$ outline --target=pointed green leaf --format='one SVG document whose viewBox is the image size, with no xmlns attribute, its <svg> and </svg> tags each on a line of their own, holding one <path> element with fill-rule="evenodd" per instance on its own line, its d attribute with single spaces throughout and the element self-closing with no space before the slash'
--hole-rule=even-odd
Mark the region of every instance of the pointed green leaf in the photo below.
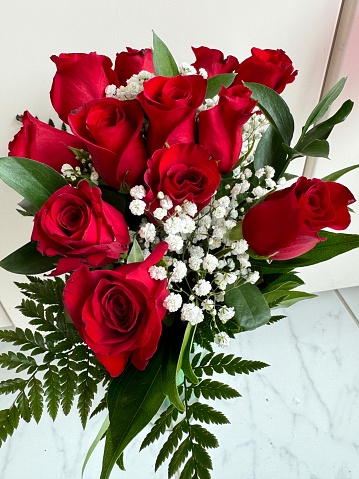
<svg viewBox="0 0 359 479">
<path fill-rule="evenodd" d="M 359 164 L 355 165 L 354 165 L 347 167 L 335 172 L 328 175 L 322 178 L 322 181 L 328 182 L 331 181 L 337 181 L 340 177 L 349 172 L 357 168 L 359 168 Z"/>
<path fill-rule="evenodd" d="M 104 435 L 108 429 L 110 423 L 109 422 L 109 416 L 107 415 L 99 431 L 91 445 L 87 453 L 82 467 L 82 471 L 81 476 L 83 476 L 85 469 L 90 458 L 92 454 L 96 447 L 104 436 Z"/>
<path fill-rule="evenodd" d="M 150 360 L 144 371 L 140 371 L 130 364 L 122 374 L 111 382 L 108 393 L 108 402 L 110 425 L 106 435 L 106 441 L 101 475 L 100 479 L 108 479 L 113 468 L 125 448 L 132 440 L 151 420 L 161 406 L 165 397 L 162 388 L 163 349 L 161 345 L 155 354 Z"/>
<path fill-rule="evenodd" d="M 39 162 L 24 158 L 14 157 L 4 157 L 0 159 L 0 178 L 9 186 L 16 191 L 36 207 L 40 208 L 55 191 L 67 184 L 66 180 L 58 173 L 53 169 L 46 165 Z"/>
<path fill-rule="evenodd" d="M 195 335 L 196 330 L 196 326 L 194 326 L 188 323 L 186 329 L 182 344 L 177 366 L 177 374 L 181 368 L 182 369 L 187 378 L 194 384 L 197 384 L 199 381 L 193 370 L 191 363 L 190 355 Z"/>
<path fill-rule="evenodd" d="M 133 240 L 133 245 L 127 259 L 127 264 L 133 263 L 136 262 L 143 262 L 144 258 L 143 253 L 135 237 Z"/>
<path fill-rule="evenodd" d="M 329 159 L 329 144 L 327 140 L 320 140 L 316 139 L 303 148 L 302 151 L 303 156 L 318 157 L 325 158 Z"/>
<path fill-rule="evenodd" d="M 265 132 L 259 142 L 254 155 L 254 169 L 257 170 L 268 165 L 273 167 L 275 170 L 275 179 L 279 178 L 286 167 L 287 159 L 287 153 L 283 147 L 282 139 L 277 130 L 271 125 L 270 125 Z"/>
<path fill-rule="evenodd" d="M 347 78 L 341 78 L 326 94 L 313 110 L 309 116 L 307 122 L 303 128 L 303 132 L 306 132 L 311 124 L 318 122 L 325 114 L 328 110 L 334 101 L 339 95 L 343 89 Z"/>
<path fill-rule="evenodd" d="M 284 143 L 288 144 L 289 146 L 293 136 L 294 128 L 294 121 L 289 109 L 282 97 L 273 90 L 261 84 L 249 82 L 244 82 L 244 85 L 252 91 L 252 98 L 258 101 L 258 106 L 263 112 L 270 123 L 278 132 L 282 138 Z"/>
<path fill-rule="evenodd" d="M 153 60 L 155 72 L 157 76 L 165 76 L 170 77 L 179 75 L 178 68 L 176 62 L 168 48 L 162 40 L 158 37 L 153 30 Z"/>
<path fill-rule="evenodd" d="M 225 302 L 227 306 L 234 307 L 235 313 L 235 319 L 243 330 L 253 330 L 263 325 L 269 321 L 271 316 L 269 307 L 262 294 L 256 286 L 250 283 L 246 283 L 236 288 L 229 290 L 225 295 Z"/>
<path fill-rule="evenodd" d="M 37 242 L 29 242 L 0 261 L 0 267 L 8 271 L 13 273 L 29 275 L 30 274 L 40 274 L 48 271 L 54 269 L 60 257 L 58 256 L 43 256 L 37 249 Z"/>
<path fill-rule="evenodd" d="M 235 78 L 236 74 L 234 73 L 228 73 L 224 74 L 221 74 L 213 76 L 212 77 L 208 79 L 206 95 L 206 98 L 212 98 L 218 94 L 222 86 L 224 86 L 227 88 L 232 84 Z"/>
<path fill-rule="evenodd" d="M 162 371 L 162 386 L 164 394 L 167 395 L 172 404 L 181 412 L 184 412 L 184 406 L 179 395 L 177 385 L 177 381 L 179 370 L 177 366 L 179 362 L 182 340 L 181 332 L 176 330 L 174 335 L 166 334 L 164 342 L 163 362 Z"/>
</svg>

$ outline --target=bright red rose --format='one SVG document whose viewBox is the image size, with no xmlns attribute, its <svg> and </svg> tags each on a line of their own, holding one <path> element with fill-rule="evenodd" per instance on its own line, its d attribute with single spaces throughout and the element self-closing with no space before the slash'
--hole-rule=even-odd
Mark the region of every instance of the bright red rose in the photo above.
<svg viewBox="0 0 359 479">
<path fill-rule="evenodd" d="M 318 231 L 325 227 L 341 230 L 347 228 L 350 223 L 350 215 L 347 206 L 356 200 L 347 187 L 334 182 L 324 182 L 318 179 L 308 179 L 301 176 L 294 185 L 269 195 L 260 203 L 251 208 L 246 214 L 243 221 L 243 235 L 250 247 L 260 256 L 268 256 L 276 260 L 285 260 L 297 257 L 312 249 L 320 240 L 324 242 L 325 238 L 319 238 Z"/>
<path fill-rule="evenodd" d="M 99 175 L 111 186 L 119 188 L 123 180 L 132 186 L 141 182 L 146 168 L 146 162 L 148 157 L 141 131 L 143 125 L 144 115 L 140 105 L 136 100 L 120 101 L 114 98 L 105 98 L 89 102 L 69 116 L 69 124 L 73 133 L 85 143 L 87 149 L 91 154 L 94 166 Z"/>
<path fill-rule="evenodd" d="M 116 55 L 115 67 L 115 71 L 117 75 L 120 85 L 126 85 L 126 81 L 133 75 L 138 73 L 143 70 L 154 73 L 154 68 L 152 54 L 152 50 L 148 48 L 140 50 L 138 50 L 127 47 L 127 52 L 122 52 Z"/>
<path fill-rule="evenodd" d="M 230 55 L 225 60 L 223 53 L 217 49 L 213 49 L 206 47 L 202 46 L 197 48 L 193 47 L 192 48 L 196 58 L 196 61 L 192 64 L 198 71 L 200 68 L 204 68 L 208 74 L 208 78 L 219 74 L 230 73 L 234 72 L 239 65 L 239 63 L 236 57 Z"/>
<path fill-rule="evenodd" d="M 215 159 L 220 160 L 218 166 L 220 172 L 225 174 L 231 171 L 238 160 L 242 146 L 242 127 L 248 120 L 252 114 L 252 111 L 257 102 L 250 99 L 252 92 L 247 88 L 241 85 L 227 89 L 223 86 L 219 94 L 219 101 L 217 105 L 212 108 L 200 112 L 199 117 L 199 143 L 207 149 Z"/>
<path fill-rule="evenodd" d="M 9 144 L 9 156 L 17 156 L 31 159 L 45 164 L 60 172 L 62 167 L 65 163 L 75 167 L 80 165 L 74 154 L 69 148 L 69 146 L 80 149 L 86 148 L 84 143 L 76 137 L 64 131 L 60 130 L 40 121 L 34 117 L 26 110 L 22 117 L 23 125 L 20 130 Z"/>
<path fill-rule="evenodd" d="M 160 243 L 146 260 L 141 263 L 134 263 L 120 266 L 114 270 L 97 270 L 91 272 L 84 266 L 75 271 L 67 281 L 64 292 L 64 305 L 84 341 L 94 352 L 99 360 L 113 377 L 118 376 L 122 372 L 130 358 L 136 368 L 142 370 L 147 366 L 149 360 L 156 351 L 162 328 L 162 321 L 166 313 L 163 303 L 168 294 L 166 280 L 153 280 L 148 273 L 148 268 L 161 260 L 167 249 L 167 243 Z"/>
<path fill-rule="evenodd" d="M 216 161 L 212 159 L 209 152 L 201 146 L 193 143 L 187 144 L 180 143 L 168 148 L 161 149 L 156 151 L 148 162 L 148 169 L 145 174 L 145 181 L 149 188 L 149 191 L 144 200 L 148 203 L 149 207 L 152 212 L 160 206 L 157 197 L 158 192 L 162 192 L 170 197 L 174 206 L 178 205 L 182 205 L 185 200 L 195 203 L 199 211 L 206 206 L 210 201 L 220 182 L 220 176 Z"/>
<path fill-rule="evenodd" d="M 92 53 L 79 53 L 61 54 L 58 56 L 53 55 L 51 59 L 55 64 L 57 68 L 57 72 L 54 77 L 50 94 L 52 104 L 62 121 L 68 124 L 68 116 L 71 112 L 90 100 L 105 97 L 105 88 L 110 84 L 118 85 L 117 77 L 112 68 L 112 62 L 108 57 L 91 52 Z"/>
<path fill-rule="evenodd" d="M 92 267 L 99 267 L 116 261 L 122 253 L 127 251 L 130 239 L 127 225 L 121 213 L 112 206 L 102 200 L 100 188 L 91 187 L 87 181 L 81 181 L 77 188 L 70 186 L 65 186 L 53 193 L 36 214 L 34 220 L 34 225 L 31 240 L 39 242 L 37 248 L 43 255 L 52 256 L 64 256 L 59 261 L 57 268 L 52 274 L 60 274 L 76 269 L 84 263 Z"/>
<path fill-rule="evenodd" d="M 137 97 L 146 113 L 149 119 L 149 127 L 147 133 L 147 145 L 150 154 L 164 146 L 166 142 L 171 145 L 177 143 L 188 143 L 194 141 L 195 137 L 195 117 L 197 108 L 203 103 L 205 97 L 207 82 L 200 75 L 191 75 L 187 76 L 176 76 L 171 78 L 159 76 L 152 78 L 144 83 L 144 91 L 140 93 Z"/>
<path fill-rule="evenodd" d="M 279 49 L 275 50 L 268 49 L 262 50 L 258 48 L 252 48 L 251 50 L 252 56 L 243 61 L 236 70 L 237 74 L 233 84 L 238 84 L 243 81 L 246 82 L 254 82 L 262 84 L 273 89 L 278 93 L 281 93 L 284 89 L 286 85 L 293 82 L 298 72 L 294 70 L 291 59 L 283 52 L 285 51 Z"/>
</svg>

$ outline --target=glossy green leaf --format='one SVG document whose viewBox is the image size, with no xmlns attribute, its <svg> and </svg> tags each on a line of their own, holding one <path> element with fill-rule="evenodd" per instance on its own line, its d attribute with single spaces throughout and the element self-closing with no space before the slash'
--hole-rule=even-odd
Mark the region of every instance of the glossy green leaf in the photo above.
<svg viewBox="0 0 359 479">
<path fill-rule="evenodd" d="M 53 169 L 46 165 L 39 162 L 24 158 L 14 157 L 4 157 L 0 159 L 0 178 L 9 186 L 16 191 L 36 207 L 40 208 L 55 191 L 67 184 L 65 179 Z"/>
<path fill-rule="evenodd" d="M 182 369 L 187 378 L 194 384 L 198 384 L 199 381 L 193 370 L 191 363 L 191 351 L 195 335 L 196 329 L 196 325 L 194 326 L 188 323 L 186 329 L 183 340 L 179 357 L 177 367 L 177 374 L 181 368 Z"/>
<path fill-rule="evenodd" d="M 271 316 L 270 310 L 268 305 L 259 289 L 254 285 L 250 283 L 246 283 L 236 288 L 229 290 L 225 295 L 225 304 L 230 307 L 234 307 L 236 320 L 239 324 L 242 330 L 253 330 L 263 325 L 269 321 Z"/>
<path fill-rule="evenodd" d="M 306 132 L 308 130 L 309 126 L 319 121 L 326 113 L 334 101 L 339 95 L 343 89 L 347 78 L 341 78 L 326 94 L 313 110 L 309 116 L 307 122 L 303 128 L 303 132 Z"/>
<path fill-rule="evenodd" d="M 162 40 L 158 37 L 153 30 L 153 60 L 155 72 L 157 76 L 165 76 L 170 77 L 174 76 L 179 75 L 178 67 L 174 58 L 168 48 Z"/>
<path fill-rule="evenodd" d="M 264 133 L 257 146 L 254 156 L 254 169 L 257 170 L 266 166 L 272 166 L 275 170 L 275 179 L 278 179 L 286 168 L 287 160 L 287 153 L 283 147 L 282 139 L 276 128 L 275 129 L 271 124 Z"/>
<path fill-rule="evenodd" d="M 91 445 L 86 455 L 82 468 L 82 476 L 83 476 L 85 469 L 90 458 L 92 454 L 96 447 L 104 436 L 109 426 L 109 419 L 108 415 L 107 415 L 99 431 Z"/>
<path fill-rule="evenodd" d="M 206 95 L 206 98 L 212 98 L 218 94 L 222 86 L 224 86 L 227 88 L 232 84 L 236 75 L 235 73 L 225 73 L 227 74 L 222 74 L 216 75 L 208 79 Z"/>
<path fill-rule="evenodd" d="M 37 249 L 36 242 L 29 242 L 0 261 L 0 267 L 10 272 L 20 274 L 40 274 L 48 271 L 54 269 L 60 257 L 58 256 L 43 256 Z"/>
<path fill-rule="evenodd" d="M 355 165 L 353 165 L 342 169 L 328 175 L 322 178 L 322 181 L 335 181 L 345 174 L 357 168 L 359 168 L 359 164 Z"/>
<path fill-rule="evenodd" d="M 252 98 L 258 101 L 258 105 L 270 123 L 279 133 L 284 143 L 285 143 L 289 146 L 293 136 L 294 128 L 294 121 L 287 104 L 285 102 L 282 97 L 273 90 L 261 84 L 249 82 L 244 82 L 244 85 L 252 91 Z"/>
<path fill-rule="evenodd" d="M 144 258 L 143 253 L 135 237 L 133 240 L 133 245 L 127 259 L 127 264 L 137 262 L 143 262 Z"/>
<path fill-rule="evenodd" d="M 165 397 L 162 387 L 163 347 L 160 345 L 155 354 L 150 360 L 145 370 L 140 371 L 130 364 L 120 376 L 112 380 L 108 392 L 108 404 L 110 424 L 106 436 L 106 441 L 103 459 L 102 469 L 100 479 L 108 479 L 114 466 L 126 447 L 151 420 L 161 406 Z"/>
<path fill-rule="evenodd" d="M 303 156 L 318 157 L 325 158 L 329 158 L 329 144 L 327 140 L 319 140 L 317 139 L 308 144 L 305 148 L 302 149 L 302 152 Z"/>
<path fill-rule="evenodd" d="M 168 329 L 164 335 L 164 348 L 163 355 L 162 378 L 162 386 L 164 394 L 168 397 L 170 401 L 180 412 L 184 412 L 184 406 L 179 395 L 177 385 L 177 379 L 179 371 L 177 367 L 179 360 L 183 333 L 176 328 L 173 332 L 174 327 Z"/>
</svg>

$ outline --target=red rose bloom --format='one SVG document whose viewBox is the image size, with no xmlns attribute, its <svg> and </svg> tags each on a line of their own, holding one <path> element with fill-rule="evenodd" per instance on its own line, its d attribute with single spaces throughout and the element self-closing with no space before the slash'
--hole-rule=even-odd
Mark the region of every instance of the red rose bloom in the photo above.
<svg viewBox="0 0 359 479">
<path fill-rule="evenodd" d="M 240 85 L 227 89 L 223 86 L 220 92 L 218 105 L 199 113 L 199 143 L 205 147 L 211 154 L 216 159 L 220 160 L 218 166 L 220 172 L 225 174 L 231 171 L 238 160 L 242 147 L 242 127 L 248 120 L 252 114 L 252 111 L 257 102 L 250 99 L 252 93 L 248 88 Z"/>
<path fill-rule="evenodd" d="M 277 260 L 285 260 L 297 257 L 312 249 L 320 241 L 326 240 L 319 237 L 317 232 L 325 227 L 341 230 L 347 228 L 350 223 L 350 215 L 347 206 L 356 200 L 347 187 L 334 182 L 324 182 L 318 179 L 308 179 L 304 177 L 300 177 L 295 184 L 282 190 L 274 192 L 266 197 L 264 201 L 251 208 L 246 214 L 243 221 L 243 235 L 252 249 L 260 256 L 267 256 Z"/>
<path fill-rule="evenodd" d="M 169 148 L 166 148 L 156 151 L 148 162 L 148 169 L 145 174 L 145 181 L 149 188 L 145 200 L 152 212 L 160 206 L 157 197 L 158 192 L 162 192 L 170 197 L 174 206 L 183 204 L 185 200 L 195 203 L 199 211 L 206 206 L 210 201 L 220 182 L 220 176 L 216 161 L 211 158 L 209 152 L 201 146 L 192 143 L 188 144 L 177 144 Z"/>
<path fill-rule="evenodd" d="M 197 108 L 203 103 L 205 97 L 207 82 L 200 75 L 191 75 L 187 76 L 176 76 L 171 78 L 159 76 L 152 78 L 144 83 L 144 91 L 140 93 L 137 97 L 146 113 L 149 119 L 149 127 L 147 133 L 147 145 L 150 154 L 164 146 L 166 142 L 171 145 L 177 143 L 188 143 L 194 141 L 195 137 L 195 117 Z"/>
<path fill-rule="evenodd" d="M 153 280 L 148 273 L 148 268 L 161 260 L 167 249 L 167 243 L 160 243 L 146 260 L 141 263 L 134 263 L 120 266 L 114 270 L 97 270 L 91 272 L 84 266 L 75 271 L 67 281 L 64 292 L 64 305 L 84 341 L 94 352 L 97 358 L 105 367 L 112 376 L 118 376 L 123 370 L 129 358 L 137 369 L 144 370 L 156 350 L 162 329 L 162 321 L 166 313 L 163 303 L 168 294 L 166 280 Z"/>
<path fill-rule="evenodd" d="M 138 50 L 127 47 L 127 52 L 122 52 L 116 55 L 115 67 L 115 71 L 117 75 L 120 85 L 126 85 L 126 81 L 133 75 L 138 73 L 143 70 L 154 73 L 154 68 L 152 54 L 152 50 L 148 48 L 146 49 Z"/>
<path fill-rule="evenodd" d="M 43 255 L 52 256 L 65 256 L 60 260 L 56 269 L 53 274 L 61 274 L 75 269 L 84 263 L 94 267 L 106 265 L 118 259 L 120 254 L 127 251 L 130 240 L 128 229 L 122 214 L 112 206 L 101 199 L 101 190 L 96 187 L 91 187 L 87 181 L 81 181 L 77 188 L 70 186 L 65 186 L 53 193 L 36 214 L 34 220 L 34 225 L 31 240 L 38 242 L 38 249 Z"/>
<path fill-rule="evenodd" d="M 57 68 L 57 72 L 54 77 L 50 94 L 52 104 L 62 121 L 68 123 L 68 116 L 71 112 L 90 100 L 105 97 L 105 88 L 110 84 L 118 85 L 117 77 L 115 73 L 112 69 L 112 63 L 110 59 L 103 55 L 98 55 L 94 52 L 88 54 L 80 53 L 61 54 L 58 56 L 53 55 L 51 59 L 55 64 Z"/>
<path fill-rule="evenodd" d="M 200 68 L 204 68 L 208 74 L 208 78 L 220 74 L 230 73 L 234 72 L 239 65 L 239 63 L 236 57 L 230 55 L 225 60 L 223 53 L 219 50 L 215 49 L 211 49 L 207 47 L 202 46 L 197 48 L 193 47 L 192 48 L 196 58 L 196 61 L 192 64 L 198 71 Z"/>
<path fill-rule="evenodd" d="M 61 173 L 62 166 L 66 163 L 75 167 L 80 165 L 74 154 L 69 148 L 69 146 L 80 149 L 86 148 L 84 143 L 76 137 L 64 131 L 60 130 L 40 121 L 34 117 L 26 110 L 22 117 L 23 125 L 20 130 L 9 144 L 9 156 L 15 156 L 27 158 L 46 164 Z"/>
<path fill-rule="evenodd" d="M 254 82 L 262 84 L 273 89 L 278 93 L 282 93 L 286 85 L 293 82 L 298 72 L 294 70 L 291 59 L 283 52 L 285 51 L 279 49 L 275 50 L 268 49 L 262 50 L 258 48 L 252 48 L 251 50 L 252 56 L 243 61 L 236 70 L 237 75 L 233 84 L 238 84 L 242 81 L 247 82 Z"/>
<path fill-rule="evenodd" d="M 111 186 L 119 188 L 123 180 L 132 186 L 141 182 L 148 158 L 141 132 L 144 118 L 144 114 L 137 100 L 120 101 L 114 98 L 105 98 L 89 102 L 75 112 L 69 115 L 69 122 L 72 132 L 85 143 L 88 150 L 91 154 L 94 166 L 99 175 Z"/>
</svg>

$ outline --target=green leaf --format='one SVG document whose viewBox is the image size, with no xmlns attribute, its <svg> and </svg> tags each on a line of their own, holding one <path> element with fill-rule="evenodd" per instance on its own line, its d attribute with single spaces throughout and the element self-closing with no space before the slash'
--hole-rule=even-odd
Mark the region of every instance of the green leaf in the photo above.
<svg viewBox="0 0 359 479">
<path fill-rule="evenodd" d="M 206 404 L 202 404 L 197 402 L 192 404 L 188 408 L 187 413 L 188 417 L 192 417 L 196 420 L 210 424 L 210 423 L 217 424 L 229 424 L 229 421 L 223 413 L 217 410 Z"/>
<path fill-rule="evenodd" d="M 153 443 L 154 441 L 158 440 L 161 435 L 165 434 L 166 430 L 170 428 L 172 422 L 176 421 L 178 417 L 178 410 L 171 404 L 165 410 L 156 421 L 154 425 L 150 431 L 146 436 L 141 445 L 140 450 L 141 450 Z"/>
<path fill-rule="evenodd" d="M 180 361 L 181 342 L 181 335 L 179 331 L 175 331 L 176 334 L 166 334 L 164 338 L 164 346 L 162 372 L 162 386 L 164 394 L 167 395 L 172 404 L 181 412 L 184 412 L 184 406 L 179 395 L 177 385 L 177 381 L 179 370 L 178 365 Z"/>
<path fill-rule="evenodd" d="M 127 258 L 127 264 L 133 263 L 136 262 L 142 262 L 144 261 L 144 257 L 141 249 L 135 237 L 133 240 L 133 245 L 129 254 Z"/>
<path fill-rule="evenodd" d="M 326 94 L 313 110 L 309 116 L 305 125 L 303 129 L 304 134 L 308 129 L 310 125 L 315 123 L 319 121 L 323 117 L 330 107 L 334 101 L 339 95 L 343 89 L 347 78 L 341 78 Z"/>
<path fill-rule="evenodd" d="M 316 139 L 303 148 L 302 147 L 302 152 L 303 156 L 318 157 L 325 158 L 329 159 L 329 144 L 327 140 L 322 140 Z"/>
<path fill-rule="evenodd" d="M 240 394 L 234 389 L 229 386 L 218 381 L 214 381 L 210 379 L 205 379 L 194 387 L 193 388 L 193 392 L 198 399 L 202 395 L 205 399 L 230 399 L 240 397 Z"/>
<path fill-rule="evenodd" d="M 269 321 L 271 316 L 269 307 L 262 294 L 256 286 L 249 283 L 246 283 L 236 288 L 229 290 L 225 295 L 225 302 L 227 306 L 234 307 L 235 313 L 235 319 L 243 330 L 253 330 L 263 325 Z"/>
<path fill-rule="evenodd" d="M 47 404 L 47 410 L 51 418 L 54 420 L 57 416 L 58 411 L 60 403 L 61 395 L 60 380 L 58 372 L 58 368 L 54 365 L 48 365 L 47 370 L 44 375 L 44 388 L 45 396 Z"/>
<path fill-rule="evenodd" d="M 9 186 L 16 191 L 36 207 L 40 208 L 55 191 L 67 184 L 66 180 L 58 173 L 53 169 L 46 165 L 39 162 L 24 158 L 14 157 L 4 157 L 0 159 L 0 178 Z"/>
<path fill-rule="evenodd" d="M 303 292 L 299 291 L 290 291 L 284 288 L 268 292 L 263 295 L 269 306 L 271 308 L 279 307 L 284 308 L 288 307 L 303 299 L 308 299 L 316 297 L 316 295 Z"/>
<path fill-rule="evenodd" d="M 157 457 L 155 465 L 155 472 L 162 464 L 177 447 L 184 434 L 185 426 L 186 422 L 183 420 L 175 425 L 167 440 L 163 445 Z"/>
<path fill-rule="evenodd" d="M 217 438 L 209 431 L 199 424 L 194 424 L 192 425 L 191 426 L 191 434 L 192 438 L 204 447 L 207 448 L 216 448 L 219 446 Z"/>
<path fill-rule="evenodd" d="M 254 169 L 257 170 L 268 165 L 274 167 L 276 174 L 275 179 L 277 179 L 281 176 L 281 172 L 286 169 L 287 154 L 282 145 L 282 139 L 276 128 L 271 125 L 269 126 L 258 143 L 254 156 Z"/>
<path fill-rule="evenodd" d="M 191 443 L 189 438 L 187 437 L 179 446 L 173 455 L 169 464 L 168 469 L 168 477 L 171 478 L 177 471 L 185 460 L 189 453 L 191 449 Z"/>
<path fill-rule="evenodd" d="M 31 418 L 32 418 L 32 414 L 28 398 L 25 393 L 26 392 L 21 392 L 17 398 L 17 404 L 20 415 L 27 423 L 30 422 Z"/>
<path fill-rule="evenodd" d="M 9 394 L 14 393 L 20 390 L 20 391 L 24 389 L 26 386 L 27 382 L 25 379 L 19 378 L 15 378 L 6 380 L 0 382 L 0 394 Z"/>
<path fill-rule="evenodd" d="M 106 435 L 106 441 L 101 475 L 100 479 L 108 479 L 113 468 L 125 448 L 150 421 L 157 412 L 164 400 L 164 395 L 162 387 L 163 349 L 160 345 L 156 353 L 150 360 L 144 371 L 140 371 L 130 364 L 122 374 L 111 382 L 108 393 L 108 402 L 110 425 Z"/>
<path fill-rule="evenodd" d="M 235 78 L 236 74 L 234 73 L 228 73 L 224 74 L 221 74 L 213 76 L 212 77 L 208 79 L 207 85 L 206 98 L 212 98 L 218 94 L 222 86 L 224 86 L 227 88 L 232 84 Z"/>
<path fill-rule="evenodd" d="M 97 391 L 97 386 L 96 382 L 90 375 L 89 368 L 89 364 L 87 360 L 84 365 L 86 369 L 79 374 L 78 381 L 78 403 L 77 405 L 80 416 L 81 422 L 83 427 L 85 427 L 88 419 L 93 400 Z"/>
<path fill-rule="evenodd" d="M 286 318 L 288 316 L 282 315 L 274 315 L 276 316 L 272 316 L 270 320 L 267 324 L 273 324 L 281 320 L 282 319 Z"/>
<path fill-rule="evenodd" d="M 155 72 L 157 76 L 165 76 L 170 77 L 179 75 L 178 68 L 176 62 L 168 48 L 162 40 L 158 37 L 153 30 L 153 60 Z"/>
<path fill-rule="evenodd" d="M 186 329 L 183 340 L 179 357 L 177 367 L 177 375 L 180 369 L 182 369 L 187 378 L 196 385 L 199 381 L 192 368 L 190 355 L 195 335 L 196 331 L 196 327 L 188 323 Z"/>
<path fill-rule="evenodd" d="M 298 302 L 302 300 L 314 298 L 318 296 L 316 294 L 312 294 L 300 291 L 290 291 L 284 300 L 282 300 L 278 306 L 282 308 L 287 308 Z"/>
<path fill-rule="evenodd" d="M 282 97 L 273 90 L 261 84 L 249 82 L 244 82 L 244 85 L 252 91 L 252 98 L 258 101 L 258 106 L 263 112 L 270 123 L 278 132 L 285 143 L 289 146 L 292 139 L 294 130 L 294 121 L 289 109 Z"/>
<path fill-rule="evenodd" d="M 108 429 L 110 423 L 109 420 L 109 416 L 107 415 L 99 431 L 91 445 L 86 455 L 82 468 L 82 473 L 81 475 L 83 476 L 85 469 L 90 458 L 92 454 L 96 447 L 102 439 L 104 435 Z"/>
<path fill-rule="evenodd" d="M 42 385 L 40 380 L 32 376 L 28 384 L 29 390 L 28 394 L 29 396 L 29 401 L 33 417 L 37 423 L 38 423 L 41 418 L 43 410 L 43 390 Z"/>
<path fill-rule="evenodd" d="M 38 210 L 38 208 L 36 207 L 26 199 L 22 199 L 18 204 L 18 205 L 21 209 L 17 211 L 24 216 L 35 216 Z"/>
<path fill-rule="evenodd" d="M 353 165 L 342 169 L 328 175 L 322 178 L 322 181 L 329 182 L 333 181 L 337 181 L 340 177 L 349 172 L 357 168 L 359 168 L 359 164 L 355 165 Z"/>
<path fill-rule="evenodd" d="M 40 274 L 53 269 L 60 258 L 59 256 L 43 256 L 37 249 L 36 242 L 29 242 L 0 261 L 0 267 L 10 272 L 20 274 Z"/>
</svg>

